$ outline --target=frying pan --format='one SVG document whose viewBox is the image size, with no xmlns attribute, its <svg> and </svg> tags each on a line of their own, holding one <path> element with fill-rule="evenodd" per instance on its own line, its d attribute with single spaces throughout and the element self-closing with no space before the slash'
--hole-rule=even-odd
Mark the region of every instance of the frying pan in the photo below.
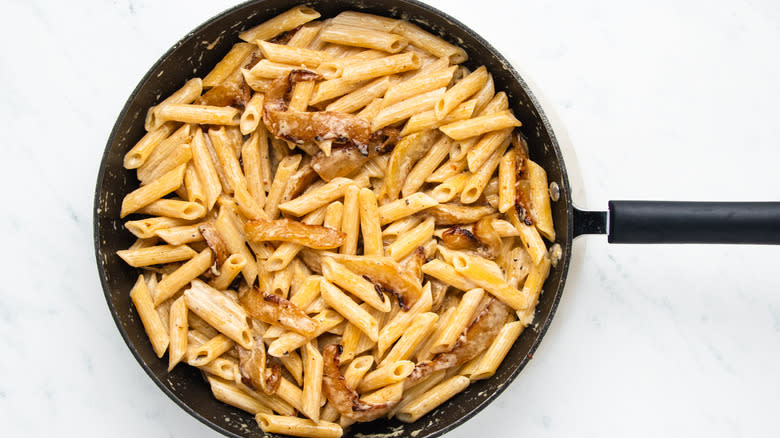
<svg viewBox="0 0 780 438">
<path fill-rule="evenodd" d="M 549 181 L 558 185 L 560 196 L 551 206 L 562 257 L 547 279 L 536 310 L 535 323 L 524 331 L 493 378 L 472 383 L 467 389 L 416 423 L 408 424 L 383 420 L 353 426 L 347 435 L 372 434 L 421 438 L 438 436 L 456 427 L 473 416 L 503 392 L 524 367 L 546 332 L 562 294 L 570 261 L 573 238 L 583 234 L 607 234 L 611 243 L 733 243 L 780 244 L 780 203 L 701 203 L 633 201 L 610 201 L 608 211 L 583 211 L 572 206 L 570 186 L 560 148 L 547 118 L 526 84 L 505 58 L 480 37 L 455 19 L 431 7 L 413 0 L 383 0 L 367 3 L 360 0 L 320 0 L 316 1 L 258 0 L 239 5 L 211 19 L 191 32 L 164 54 L 137 85 L 120 114 L 106 146 L 96 187 L 94 213 L 94 242 L 99 273 L 107 302 L 119 330 L 136 359 L 156 384 L 183 409 L 208 426 L 227 436 L 264 436 L 258 427 L 245 427 L 255 423 L 250 415 L 216 401 L 197 370 L 190 367 L 178 367 L 171 373 L 167 373 L 167 363 L 156 358 L 128 294 L 138 273 L 114 254 L 132 244 L 132 235 L 124 230 L 119 215 L 122 196 L 139 185 L 133 173 L 122 168 L 123 156 L 145 132 L 143 126 L 146 109 L 179 88 L 189 78 L 204 75 L 229 51 L 239 32 L 262 22 L 298 4 L 307 3 L 328 18 L 344 10 L 355 10 L 406 19 L 463 47 L 469 54 L 468 67 L 486 65 L 494 78 L 496 89 L 505 91 L 516 116 L 522 121 L 531 156 L 546 170 Z"/>
</svg>

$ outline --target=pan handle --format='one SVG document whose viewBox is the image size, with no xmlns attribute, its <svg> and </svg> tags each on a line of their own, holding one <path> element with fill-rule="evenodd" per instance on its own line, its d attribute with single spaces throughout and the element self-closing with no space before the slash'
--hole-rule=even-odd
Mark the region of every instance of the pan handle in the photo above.
<svg viewBox="0 0 780 438">
<path fill-rule="evenodd" d="M 780 244 L 780 202 L 679 202 L 657 201 L 624 201 L 609 201 L 609 221 L 608 242 L 613 243 L 719 243 L 742 244 Z"/>
</svg>

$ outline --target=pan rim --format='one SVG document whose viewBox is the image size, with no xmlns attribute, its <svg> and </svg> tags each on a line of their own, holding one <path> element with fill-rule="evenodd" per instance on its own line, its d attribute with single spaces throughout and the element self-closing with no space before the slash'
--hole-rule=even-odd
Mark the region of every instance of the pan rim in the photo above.
<svg viewBox="0 0 780 438">
<path fill-rule="evenodd" d="M 572 252 L 573 232 L 573 207 L 568 176 L 559 143 L 549 120 L 536 96 L 508 59 L 477 33 L 460 21 L 440 10 L 418 0 L 392 0 L 400 5 L 405 3 L 424 9 L 453 24 L 468 34 L 502 63 L 528 97 L 550 139 L 550 145 L 558 163 L 561 176 L 560 186 L 564 195 L 567 221 L 566 237 L 557 243 L 564 244 L 564 251 L 558 265 L 561 275 L 549 313 L 543 322 L 537 321 L 538 333 L 527 354 L 507 377 L 475 407 L 439 430 L 421 436 L 420 438 L 435 438 L 451 431 L 475 416 L 501 395 L 525 367 L 545 336 L 558 307 L 566 281 Z M 117 135 L 121 123 L 127 115 L 133 101 L 140 92 L 145 83 L 156 73 L 158 69 L 178 48 L 197 36 L 200 32 L 216 21 L 234 12 L 250 6 L 262 4 L 265 0 L 247 0 L 216 14 L 188 32 L 159 57 L 139 81 L 124 104 L 109 135 L 100 164 L 93 202 L 93 237 L 96 261 L 101 284 L 109 311 L 127 347 L 142 368 L 155 384 L 177 405 L 190 415 L 213 430 L 226 436 L 237 438 L 243 437 L 220 426 L 196 411 L 164 385 L 147 364 L 133 344 L 119 317 L 113 302 L 107 279 L 107 273 L 101 259 L 101 236 L 99 226 L 100 199 L 109 153 Z M 309 1 L 296 3 L 317 3 Z"/>
</svg>

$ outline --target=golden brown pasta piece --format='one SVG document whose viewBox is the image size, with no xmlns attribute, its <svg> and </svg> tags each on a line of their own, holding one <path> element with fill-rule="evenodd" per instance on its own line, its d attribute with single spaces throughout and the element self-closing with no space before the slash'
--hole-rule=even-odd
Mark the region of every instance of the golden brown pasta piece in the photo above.
<svg viewBox="0 0 780 438">
<path fill-rule="evenodd" d="M 491 297 L 487 298 L 475 318 L 449 351 L 437 354 L 432 360 L 418 363 L 409 378 L 410 382 L 416 382 L 436 371 L 460 365 L 472 359 L 489 347 L 492 342 L 505 323 L 510 313 L 510 309 L 499 300 Z"/>
<path fill-rule="evenodd" d="M 279 241 L 296 243 L 314 249 L 331 249 L 340 246 L 344 243 L 345 234 L 339 231 L 326 227 L 318 225 L 310 225 L 300 222 L 288 219 L 280 219 L 271 221 L 259 220 L 249 221 L 245 226 L 246 235 L 248 240 L 255 241 Z"/>
<path fill-rule="evenodd" d="M 365 422 L 374 420 L 386 414 L 398 402 L 370 403 L 360 400 L 357 392 L 348 386 L 339 370 L 340 361 L 339 356 L 343 350 L 340 344 L 330 344 L 324 348 L 322 353 L 324 364 L 322 390 L 330 403 L 345 417 L 358 422 Z"/>
<path fill-rule="evenodd" d="M 289 329 L 299 333 L 305 336 L 313 336 L 318 327 L 316 322 L 312 319 L 302 310 L 289 301 L 279 296 L 261 291 L 257 288 L 253 288 L 239 298 L 239 302 L 251 316 L 263 322 L 270 324 L 279 324 Z"/>
</svg>

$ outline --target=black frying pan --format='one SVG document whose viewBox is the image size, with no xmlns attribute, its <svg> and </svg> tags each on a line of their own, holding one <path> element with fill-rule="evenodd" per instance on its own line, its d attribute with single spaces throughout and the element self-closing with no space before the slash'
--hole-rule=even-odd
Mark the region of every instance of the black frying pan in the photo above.
<svg viewBox="0 0 780 438">
<path fill-rule="evenodd" d="M 614 201 L 609 203 L 609 212 L 585 212 L 572 206 L 570 187 L 560 149 L 547 118 L 526 84 L 505 58 L 474 32 L 448 15 L 414 0 L 384 0 L 368 3 L 358 0 L 259 0 L 245 3 L 222 13 L 192 31 L 165 54 L 148 72 L 130 96 L 115 125 L 104 153 L 95 193 L 94 236 L 97 262 L 106 299 L 118 328 L 133 354 L 155 383 L 183 409 L 215 430 L 229 436 L 264 436 L 248 414 L 216 401 L 198 371 L 190 367 L 178 367 L 169 375 L 166 361 L 157 359 L 128 297 L 138 272 L 124 263 L 114 253 L 132 244 L 133 236 L 124 230 L 119 215 L 122 196 L 138 186 L 134 173 L 122 168 L 123 156 L 145 132 L 143 126 L 146 109 L 179 88 L 189 78 L 204 75 L 228 52 L 240 31 L 260 23 L 300 3 L 308 3 L 326 17 L 351 9 L 409 20 L 465 48 L 471 58 L 466 64 L 472 68 L 484 64 L 493 75 L 497 89 L 507 92 L 512 109 L 523 124 L 522 131 L 527 137 L 531 157 L 545 168 L 549 180 L 560 186 L 560 197 L 552 206 L 557 238 L 562 250 L 561 262 L 551 272 L 536 310 L 535 324 L 524 331 L 495 375 L 489 379 L 475 382 L 463 392 L 416 423 L 405 425 L 396 421 L 381 421 L 354 425 L 349 433 L 383 434 L 421 438 L 438 436 L 454 428 L 480 411 L 506 388 L 526 364 L 547 330 L 563 290 L 570 259 L 573 238 L 582 234 L 608 234 L 610 243 L 739 243 L 780 244 L 780 203 L 689 203 Z M 216 45 L 209 50 L 208 43 L 216 40 Z"/>
</svg>

